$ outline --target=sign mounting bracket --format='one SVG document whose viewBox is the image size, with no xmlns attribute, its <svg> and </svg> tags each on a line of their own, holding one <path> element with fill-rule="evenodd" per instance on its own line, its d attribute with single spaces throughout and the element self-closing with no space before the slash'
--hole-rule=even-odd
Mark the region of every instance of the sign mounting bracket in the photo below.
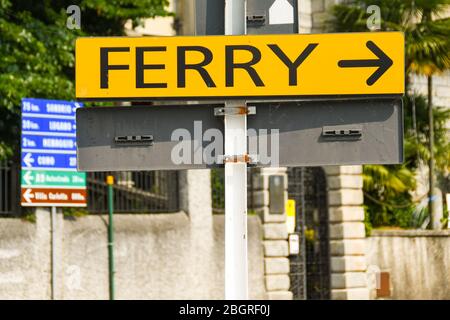
<svg viewBox="0 0 450 320">
<path fill-rule="evenodd" d="M 217 162 L 218 164 L 231 163 L 246 163 L 252 165 L 256 165 L 258 162 L 258 156 L 256 155 L 242 154 L 244 155 L 221 155 L 217 157 Z"/>
<path fill-rule="evenodd" d="M 237 115 L 255 115 L 256 113 L 256 107 L 254 106 L 240 106 L 236 107 L 219 107 L 214 109 L 214 115 L 216 116 Z"/>
</svg>

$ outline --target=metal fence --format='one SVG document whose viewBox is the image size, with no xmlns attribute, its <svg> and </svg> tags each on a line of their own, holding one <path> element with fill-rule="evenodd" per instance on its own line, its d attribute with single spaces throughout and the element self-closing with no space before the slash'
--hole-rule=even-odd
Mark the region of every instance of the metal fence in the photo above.
<svg viewBox="0 0 450 320">
<path fill-rule="evenodd" d="M 296 224 L 295 231 L 299 234 L 301 242 L 301 248 L 299 254 L 290 257 L 290 261 L 291 289 L 294 295 L 294 299 L 303 300 L 303 299 L 320 300 L 330 299 L 330 257 L 328 221 L 327 187 L 326 176 L 324 170 L 318 166 L 313 168 L 288 168 L 288 190 L 289 198 L 296 200 Z"/>
<path fill-rule="evenodd" d="M 19 196 L 19 172 L 17 164 L 11 161 L 7 160 L 0 160 L 0 214 L 11 214 L 18 213 L 20 209 L 19 202 L 20 201 Z"/>
<path fill-rule="evenodd" d="M 115 178 L 114 193 L 114 211 L 117 213 L 167 213 L 179 211 L 178 173 L 174 171 L 154 171 L 150 172 L 137 172 L 87 173 L 88 204 L 87 209 L 89 213 L 107 213 L 108 211 L 106 176 L 111 173 Z M 0 214 L 15 215 L 21 213 L 20 198 L 20 165 L 14 162 L 4 160 L 0 162 Z"/>
<path fill-rule="evenodd" d="M 176 171 L 154 171 L 150 172 L 139 172 L 89 173 L 87 177 L 88 187 L 88 211 L 92 213 L 108 213 L 106 176 L 110 174 L 115 177 L 114 192 L 114 211 L 118 213 L 150 213 L 175 212 L 179 211 L 178 182 L 178 175 Z"/>
<path fill-rule="evenodd" d="M 331 293 L 330 258 L 328 219 L 327 186 L 325 171 L 319 167 L 312 168 L 288 168 L 288 198 L 296 201 L 296 222 L 295 233 L 299 235 L 301 248 L 298 254 L 290 256 L 290 268 L 291 290 L 296 300 L 322 300 L 330 299 Z M 212 169 L 211 174 L 212 195 L 213 213 L 224 214 L 224 169 Z M 248 197 L 248 212 L 258 209 L 253 202 L 253 175 L 258 172 L 253 168 L 248 168 L 247 173 Z"/>
<path fill-rule="evenodd" d="M 295 299 L 301 300 L 306 299 L 317 300 L 330 298 L 330 255 L 328 221 L 327 186 L 325 171 L 319 167 L 312 168 L 288 168 L 288 198 L 296 201 L 296 225 L 295 232 L 299 235 L 301 248 L 298 255 L 290 255 L 290 267 L 291 289 Z M 218 214 L 224 214 L 224 169 L 212 169 L 211 174 L 212 195 L 213 213 Z M 248 196 L 248 212 L 259 210 L 253 202 L 253 175 L 258 173 L 258 169 L 248 167 L 247 174 Z"/>
</svg>

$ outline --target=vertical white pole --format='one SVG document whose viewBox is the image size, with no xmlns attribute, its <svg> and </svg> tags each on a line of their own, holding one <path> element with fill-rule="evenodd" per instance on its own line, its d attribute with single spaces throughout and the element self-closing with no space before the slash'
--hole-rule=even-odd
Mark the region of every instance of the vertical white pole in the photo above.
<svg viewBox="0 0 450 320">
<path fill-rule="evenodd" d="M 248 276 L 247 253 L 247 164 L 244 162 L 225 162 L 225 299 L 230 300 L 244 300 L 248 299 Z M 245 113 L 244 115 L 225 115 L 225 156 L 241 156 L 247 154 L 247 121 Z M 246 0 L 225 0 L 225 35 L 237 35 L 246 33 Z M 245 101 L 225 101 L 225 107 L 245 107 Z"/>
<path fill-rule="evenodd" d="M 51 299 L 55 301 L 56 281 L 56 222 L 57 218 L 56 211 L 57 210 L 55 206 L 51 207 Z"/>
</svg>

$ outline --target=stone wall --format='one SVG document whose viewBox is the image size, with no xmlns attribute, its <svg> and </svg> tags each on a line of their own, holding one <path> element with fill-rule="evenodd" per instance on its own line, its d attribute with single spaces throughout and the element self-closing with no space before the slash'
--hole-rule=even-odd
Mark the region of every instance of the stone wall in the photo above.
<svg viewBox="0 0 450 320">
<path fill-rule="evenodd" d="M 210 177 L 210 170 L 180 171 L 180 208 L 183 212 L 168 214 L 153 214 L 115 215 L 116 299 L 220 299 L 224 297 L 224 216 L 212 216 Z M 55 222 L 55 287 L 54 294 L 56 299 L 108 299 L 108 291 L 107 217 L 95 215 L 78 218 L 65 218 L 59 213 Z M 51 299 L 51 267 L 52 243 L 50 213 L 48 209 L 36 209 L 36 223 L 27 222 L 16 218 L 0 218 L 0 299 Z M 261 221 L 257 216 L 248 216 L 249 299 L 266 299 Z"/>
<path fill-rule="evenodd" d="M 38 218 L 35 224 L 17 219 L 12 219 L 0 218 L 0 299 L 48 299 L 51 295 L 50 283 L 51 279 L 50 240 L 50 213 L 38 210 L 37 215 Z"/>
<path fill-rule="evenodd" d="M 441 231 L 419 230 L 395 230 L 386 231 L 374 230 L 367 241 L 367 254 L 369 266 L 374 270 L 378 270 L 382 272 L 388 272 L 390 276 L 391 299 L 411 299 L 450 300 L 450 230 Z"/>
<path fill-rule="evenodd" d="M 115 215 L 116 299 L 221 299 L 224 295 L 224 216 L 213 216 L 209 230 L 194 224 L 185 212 L 171 214 L 163 214 Z M 74 219 L 65 219 L 58 213 L 57 222 L 56 251 L 57 267 L 55 271 L 56 280 L 55 297 L 59 299 L 108 299 L 107 216 L 90 216 Z M 38 210 L 36 223 L 10 218 L 0 218 L 0 299 L 49 299 L 51 295 L 51 250 L 50 215 L 47 210 Z M 249 290 L 251 299 L 265 299 L 264 274 L 264 262 L 262 240 L 262 227 L 258 217 L 250 216 L 248 220 L 249 238 Z"/>
</svg>

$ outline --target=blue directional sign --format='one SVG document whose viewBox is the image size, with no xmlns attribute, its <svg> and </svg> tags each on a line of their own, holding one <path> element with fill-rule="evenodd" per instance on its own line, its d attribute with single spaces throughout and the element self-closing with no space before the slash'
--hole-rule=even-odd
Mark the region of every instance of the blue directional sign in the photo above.
<svg viewBox="0 0 450 320">
<path fill-rule="evenodd" d="M 71 119 L 75 119 L 76 111 L 77 108 L 82 107 L 82 103 L 57 100 L 38 99 L 32 98 L 23 98 L 22 101 L 22 115 L 25 116 L 41 118 L 49 118 L 62 119 L 66 118 Z M 56 115 L 58 117 L 51 117 Z"/>
<path fill-rule="evenodd" d="M 75 102 L 26 98 L 22 100 L 22 125 L 21 148 L 22 182 L 22 206 L 86 206 L 86 174 L 77 172 L 76 141 L 76 110 L 83 105 Z"/>
<path fill-rule="evenodd" d="M 77 162 L 76 154 L 69 154 L 49 153 L 33 152 L 29 152 L 23 151 L 22 156 L 22 168 L 29 168 L 50 169 L 48 168 L 57 169 L 64 169 L 76 171 L 76 160 Z"/>
<path fill-rule="evenodd" d="M 52 132 L 34 132 L 22 131 L 22 149 L 26 151 L 30 149 L 46 151 L 44 150 L 52 150 L 56 152 L 63 150 L 76 151 L 76 137 L 67 137 L 68 133 L 65 133 L 66 136 L 54 136 Z"/>
<path fill-rule="evenodd" d="M 41 131 L 47 132 L 49 131 L 55 133 L 72 133 L 76 130 L 76 126 L 75 119 L 63 119 L 59 120 L 57 119 L 41 118 L 31 117 L 26 115 L 22 117 L 22 130 L 32 132 L 43 132 Z"/>
</svg>

